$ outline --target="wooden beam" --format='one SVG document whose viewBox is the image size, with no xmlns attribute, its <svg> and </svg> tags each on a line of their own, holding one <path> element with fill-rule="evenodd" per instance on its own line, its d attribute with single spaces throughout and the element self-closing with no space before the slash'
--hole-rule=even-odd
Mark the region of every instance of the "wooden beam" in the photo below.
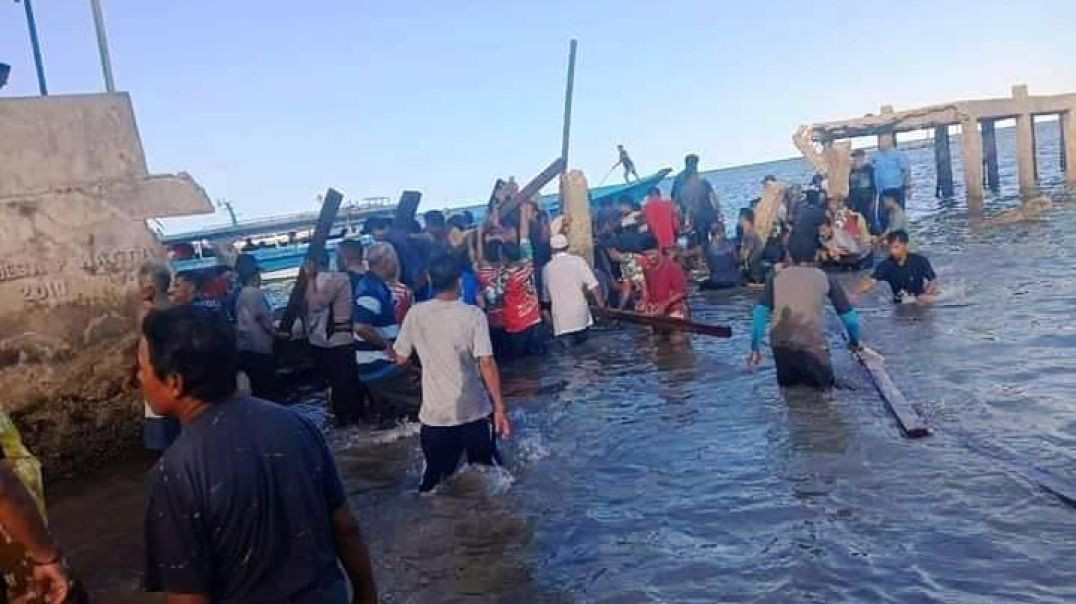
<svg viewBox="0 0 1076 604">
<path fill-rule="evenodd" d="M 948 126 L 939 126 L 934 129 L 934 149 L 936 168 L 936 198 L 953 198 L 954 190 L 949 131 Z"/>
<path fill-rule="evenodd" d="M 730 338 L 732 334 L 731 327 L 707 324 L 673 317 L 646 315 L 636 313 L 605 308 L 603 309 L 595 308 L 594 313 L 603 318 L 659 328 L 690 332 L 722 338 Z"/>
<path fill-rule="evenodd" d="M 884 360 L 878 353 L 864 349 L 855 353 L 856 357 L 868 372 L 888 409 L 897 420 L 899 426 L 904 434 L 910 438 L 917 438 L 930 435 L 930 431 L 928 427 L 906 398 L 895 385 L 885 369 Z"/>
<path fill-rule="evenodd" d="M 851 167 L 851 144 L 849 140 L 832 143 L 827 143 L 824 148 L 824 155 L 827 168 L 826 174 L 827 180 L 826 186 L 828 197 L 833 198 L 848 199 L 850 187 L 849 179 Z"/>
<path fill-rule="evenodd" d="M 503 217 L 510 214 L 518 209 L 521 204 L 535 196 L 541 189 L 564 171 L 566 164 L 564 158 L 557 158 L 538 175 L 531 180 L 530 182 L 499 208 L 500 214 Z"/>
<path fill-rule="evenodd" d="M 974 119 L 967 119 L 961 123 L 961 139 L 965 188 L 969 212 L 973 216 L 981 216 L 982 212 L 983 189 L 982 142 L 978 121 Z"/>
<path fill-rule="evenodd" d="M 421 192 L 415 191 L 404 191 L 397 205 L 394 216 L 393 227 L 407 233 L 411 232 L 411 226 L 416 216 L 418 206 L 421 200 Z"/>
<path fill-rule="evenodd" d="M 341 193 L 330 187 L 324 196 L 323 203 L 313 235 L 307 250 L 306 259 L 310 260 L 316 258 L 325 252 L 326 242 L 330 233 L 343 198 Z M 298 317 L 305 300 L 306 281 L 305 272 L 301 270 L 295 282 L 279 325 L 280 330 L 290 334 L 293 324 Z"/>
<path fill-rule="evenodd" d="M 986 183 L 989 189 L 994 192 L 998 191 L 1000 187 L 1000 182 L 997 152 L 995 120 L 982 120 L 981 125 L 982 143 L 986 177 Z"/>
<path fill-rule="evenodd" d="M 573 39 L 570 41 L 569 56 L 565 97 L 565 103 L 563 120 L 562 143 L 562 152 L 561 156 L 564 160 L 566 165 L 569 149 L 572 107 L 577 49 L 578 44 L 577 40 Z"/>
</svg>

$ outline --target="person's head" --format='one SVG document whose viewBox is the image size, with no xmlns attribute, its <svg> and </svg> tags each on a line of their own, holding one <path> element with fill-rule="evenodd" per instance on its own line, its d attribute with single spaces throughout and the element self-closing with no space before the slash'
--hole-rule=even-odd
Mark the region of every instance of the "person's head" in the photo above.
<svg viewBox="0 0 1076 604">
<path fill-rule="evenodd" d="M 617 147 L 618 151 L 622 151 L 624 150 L 624 146 L 622 144 L 618 144 Z"/>
<path fill-rule="evenodd" d="M 808 237 L 795 237 L 789 240 L 788 251 L 790 257 L 795 264 L 809 264 L 815 262 L 818 249 L 818 242 Z"/>
<path fill-rule="evenodd" d="M 640 238 L 639 243 L 640 247 L 646 256 L 650 258 L 656 258 L 663 257 L 658 240 L 651 234 L 647 233 Z"/>
<path fill-rule="evenodd" d="M 151 300 L 169 293 L 171 282 L 171 272 L 165 263 L 155 260 L 148 260 L 140 266 L 138 274 L 138 286 L 142 300 Z"/>
<path fill-rule="evenodd" d="M 851 152 L 851 159 L 855 168 L 860 168 L 864 166 L 867 161 L 867 157 L 865 151 L 862 149 L 857 149 Z"/>
<path fill-rule="evenodd" d="M 436 294 L 458 294 L 462 270 L 457 256 L 453 254 L 438 254 L 430 259 L 428 271 L 431 285 Z"/>
<path fill-rule="evenodd" d="M 367 266 L 370 272 L 386 281 L 391 281 L 398 278 L 399 270 L 399 262 L 397 254 L 393 245 L 386 242 L 376 242 L 369 247 L 365 253 Z"/>
<path fill-rule="evenodd" d="M 569 246 L 569 242 L 566 236 L 562 234 L 557 234 L 550 238 L 550 246 L 553 252 L 558 252 L 567 251 Z"/>
<path fill-rule="evenodd" d="M 711 239 L 717 241 L 723 240 L 726 236 L 725 227 L 723 221 L 714 221 L 711 225 L 709 230 L 710 230 Z"/>
<path fill-rule="evenodd" d="M 695 154 L 688 154 L 685 158 L 684 162 L 686 170 L 691 171 L 697 171 L 699 162 L 699 157 Z"/>
<path fill-rule="evenodd" d="M 898 260 L 902 260 L 907 257 L 908 253 L 909 238 L 908 233 L 902 230 L 898 230 L 888 234 L 886 239 L 888 250 L 891 256 Z"/>
<path fill-rule="evenodd" d="M 651 187 L 648 192 L 648 197 L 651 199 L 657 199 L 661 198 L 661 192 L 660 188 L 656 187 Z"/>
<path fill-rule="evenodd" d="M 754 233 L 754 226 L 755 212 L 750 208 L 741 208 L 738 219 L 739 225 L 744 233 Z"/>
<path fill-rule="evenodd" d="M 360 240 L 354 239 L 344 239 L 337 246 L 337 265 L 340 270 L 351 271 L 361 271 L 363 265 L 364 255 L 364 248 Z"/>
<path fill-rule="evenodd" d="M 882 200 L 883 206 L 889 211 L 893 211 L 900 208 L 900 205 L 896 197 L 890 194 L 882 195 Z"/>
<path fill-rule="evenodd" d="M 878 145 L 879 149 L 883 151 L 893 149 L 896 145 L 895 133 L 886 133 L 878 136 Z"/>
<path fill-rule="evenodd" d="M 470 224 L 467 220 L 466 217 L 461 214 L 455 214 L 447 219 L 446 224 L 449 230 L 456 229 L 454 230 L 464 231 L 468 229 Z"/>
<path fill-rule="evenodd" d="M 172 281 L 171 286 L 168 292 L 172 302 L 177 305 L 188 305 L 195 301 L 205 286 L 207 281 L 205 273 L 197 269 L 193 269 L 178 272 Z"/>
<path fill-rule="evenodd" d="M 236 390 L 237 346 L 235 330 L 221 314 L 196 306 L 178 306 L 167 309 L 151 312 L 142 322 L 138 356 L 138 373 L 145 399 L 155 413 L 168 416 L 178 415 L 186 408 L 202 403 L 213 404 L 233 396 Z"/>
<path fill-rule="evenodd" d="M 436 238 L 443 236 L 446 232 L 446 220 L 443 212 L 436 210 L 429 210 L 424 215 L 424 219 L 427 233 Z"/>
<path fill-rule="evenodd" d="M 819 236 L 823 239 L 827 240 L 833 237 L 834 232 L 832 220 L 827 218 L 820 223 L 818 228 L 819 232 Z"/>
<path fill-rule="evenodd" d="M 245 286 L 251 286 L 256 287 L 260 286 L 261 281 L 260 276 L 260 269 L 256 257 L 251 254 L 242 253 L 237 256 L 235 266 L 235 272 L 240 283 Z"/>
<path fill-rule="evenodd" d="M 772 182 L 776 182 L 778 181 L 777 177 L 771 174 L 764 176 L 762 180 L 762 185 L 764 186 Z"/>
<path fill-rule="evenodd" d="M 504 241 L 498 238 L 490 238 L 492 239 L 487 239 L 483 245 L 483 256 L 486 261 L 494 264 L 498 264 L 504 262 Z"/>
</svg>

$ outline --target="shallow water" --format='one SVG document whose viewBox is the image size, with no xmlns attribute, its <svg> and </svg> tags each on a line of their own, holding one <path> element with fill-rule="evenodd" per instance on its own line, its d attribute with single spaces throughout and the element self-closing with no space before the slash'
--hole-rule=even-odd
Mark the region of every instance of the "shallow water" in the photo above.
<svg viewBox="0 0 1076 604">
<path fill-rule="evenodd" d="M 770 363 L 753 373 L 745 369 L 751 296 L 743 292 L 693 297 L 697 318 L 734 326 L 734 338 L 660 338 L 634 327 L 602 329 L 585 347 L 506 369 L 505 385 L 517 434 L 503 445 L 508 467 L 499 471 L 464 471 L 436 497 L 414 495 L 421 467 L 414 425 L 376 434 L 354 430 L 331 434 L 339 466 L 374 553 L 377 575 L 385 602 L 1076 602 L 1076 510 L 1028 481 L 1029 469 L 1039 466 L 1076 485 L 1076 354 L 1074 259 L 1076 204 L 1068 197 L 1041 222 L 984 231 L 968 226 L 961 203 L 934 201 L 930 150 L 912 151 L 919 185 L 911 206 L 917 247 L 932 258 L 953 306 L 933 308 L 891 307 L 881 291 L 862 300 L 865 341 L 888 358 L 889 373 L 936 430 L 934 436 L 914 441 L 902 437 L 862 370 L 840 345 L 832 316 L 832 356 L 845 388 L 830 395 L 778 390 Z M 119 602 L 137 584 L 140 501 L 132 469 L 54 499 L 54 527 L 105 602 Z M 712 174 L 730 212 L 752 196 L 763 174 L 792 177 L 807 171 L 801 162 L 782 162 Z M 1059 195 L 1055 124 L 1040 124 L 1042 181 Z M 1016 202 L 1005 196 L 986 201 L 988 213 Z M 1015 185 L 1011 162 L 1002 165 L 1008 192 Z M 1012 133 L 999 131 L 1003 158 Z"/>
</svg>

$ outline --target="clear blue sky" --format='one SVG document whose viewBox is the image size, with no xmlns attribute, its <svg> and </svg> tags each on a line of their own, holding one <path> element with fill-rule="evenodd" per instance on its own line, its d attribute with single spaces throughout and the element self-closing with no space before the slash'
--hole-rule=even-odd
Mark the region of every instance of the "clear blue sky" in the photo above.
<svg viewBox="0 0 1076 604">
<path fill-rule="evenodd" d="M 901 108 L 955 99 L 1007 95 L 1012 83 L 1027 82 L 1033 94 L 1076 91 L 1074 0 L 934 0 L 881 4 L 869 2 L 614 0 L 508 2 L 504 0 L 320 1 L 103 0 L 118 88 L 131 92 L 151 171 L 189 171 L 214 197 L 233 200 L 242 218 L 312 208 L 314 196 L 331 184 L 351 197 L 396 196 L 406 187 L 424 191 L 425 208 L 485 199 L 495 176 L 512 175 L 523 182 L 558 155 L 568 39 L 580 39 L 571 162 L 598 182 L 615 160 L 615 144 L 626 143 L 642 173 L 678 165 L 686 152 L 700 153 L 704 167 L 720 167 L 794 156 L 789 137 L 799 123 L 856 116 L 888 103 Z M 51 93 L 97 92 L 102 86 L 88 0 L 35 0 Z M 21 5 L 0 0 L 0 60 L 13 65 L 12 81 L 0 95 L 36 95 L 36 84 Z"/>
</svg>

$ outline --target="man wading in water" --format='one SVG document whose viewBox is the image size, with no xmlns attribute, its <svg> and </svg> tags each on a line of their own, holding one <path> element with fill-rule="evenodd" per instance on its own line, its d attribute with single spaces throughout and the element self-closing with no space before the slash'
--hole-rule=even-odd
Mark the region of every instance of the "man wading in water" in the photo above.
<svg viewBox="0 0 1076 604">
<path fill-rule="evenodd" d="M 768 279 L 764 291 L 753 311 L 751 350 L 748 360 L 749 367 L 755 368 L 762 360 L 761 344 L 772 315 L 777 314 L 770 334 L 778 383 L 782 386 L 803 385 L 826 390 L 836 384 L 825 335 L 823 311 L 827 298 L 834 307 L 848 333 L 850 345 L 854 350 L 861 348 L 859 318 L 840 285 L 814 264 L 817 245 L 815 241 L 805 236 L 790 242 L 789 250 L 794 264 Z"/>
<path fill-rule="evenodd" d="M 455 255 L 435 256 L 429 263 L 429 275 L 435 298 L 417 305 L 407 315 L 393 347 L 397 363 L 404 365 L 415 350 L 422 364 L 422 402 L 419 414 L 421 425 L 420 440 L 426 466 L 419 492 L 428 492 L 455 472 L 461 456 L 466 450 L 468 463 L 493 465 L 495 457 L 494 431 L 502 437 L 510 436 L 511 428 L 501 393 L 499 372 L 493 354 L 486 317 L 479 308 L 466 304 L 459 299 L 461 268 Z"/>
</svg>

